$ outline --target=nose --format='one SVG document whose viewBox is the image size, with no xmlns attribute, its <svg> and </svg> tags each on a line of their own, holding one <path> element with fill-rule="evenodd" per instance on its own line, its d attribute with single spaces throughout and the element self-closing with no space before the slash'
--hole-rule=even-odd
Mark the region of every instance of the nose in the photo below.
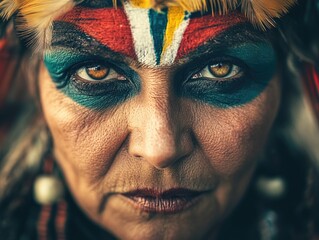
<svg viewBox="0 0 319 240">
<path fill-rule="evenodd" d="M 132 108 L 130 125 L 129 152 L 130 155 L 146 161 L 157 169 L 163 169 L 171 166 L 178 161 L 183 159 L 191 153 L 194 147 L 190 128 L 189 127 L 188 120 L 185 116 L 186 109 L 182 110 L 178 99 L 171 92 L 169 87 L 163 85 L 165 84 L 155 84 L 148 88 L 146 86 L 140 97 L 136 101 L 136 107 Z"/>
</svg>

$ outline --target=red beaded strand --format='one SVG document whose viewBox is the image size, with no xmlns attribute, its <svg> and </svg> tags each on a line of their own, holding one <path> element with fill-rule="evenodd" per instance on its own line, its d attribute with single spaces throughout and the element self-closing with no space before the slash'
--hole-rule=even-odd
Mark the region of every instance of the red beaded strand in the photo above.
<svg viewBox="0 0 319 240">
<path fill-rule="evenodd" d="M 40 212 L 38 221 L 37 225 L 38 237 L 39 240 L 52 240 L 52 237 L 49 236 L 49 222 L 52 217 L 54 217 L 54 225 L 55 229 L 56 240 L 66 240 L 65 233 L 65 228 L 67 217 L 67 205 L 66 201 L 63 199 L 57 203 L 56 208 L 56 212 L 55 216 L 53 216 L 53 209 L 52 205 L 42 205 Z M 52 174 L 53 172 L 54 165 L 54 161 L 52 157 L 50 157 L 45 160 L 43 168 L 43 173 L 46 174 Z"/>
<path fill-rule="evenodd" d="M 56 216 L 55 221 L 56 232 L 57 240 L 64 240 L 66 239 L 65 234 L 65 228 L 67 216 L 67 203 L 63 200 L 61 200 L 58 205 L 57 208 L 57 212 Z"/>
</svg>

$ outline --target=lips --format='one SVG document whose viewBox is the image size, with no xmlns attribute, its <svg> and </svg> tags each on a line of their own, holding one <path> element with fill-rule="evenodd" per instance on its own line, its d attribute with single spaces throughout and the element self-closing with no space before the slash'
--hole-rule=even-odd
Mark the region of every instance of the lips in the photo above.
<svg viewBox="0 0 319 240">
<path fill-rule="evenodd" d="M 179 188 L 171 189 L 166 191 L 160 192 L 153 189 L 139 189 L 129 192 L 121 194 L 130 200 L 134 207 L 146 212 L 153 213 L 172 214 L 180 212 L 189 208 L 195 204 L 200 197 L 208 191 L 195 191 L 187 189 Z"/>
</svg>

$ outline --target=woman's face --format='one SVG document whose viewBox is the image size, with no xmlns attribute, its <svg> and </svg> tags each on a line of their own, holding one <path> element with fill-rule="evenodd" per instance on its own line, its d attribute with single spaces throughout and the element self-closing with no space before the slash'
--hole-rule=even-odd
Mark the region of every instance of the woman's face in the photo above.
<svg viewBox="0 0 319 240">
<path fill-rule="evenodd" d="M 171 8 L 160 13 L 127 5 L 116 9 L 93 0 L 91 5 L 79 6 L 54 22 L 51 47 L 46 51 L 40 78 L 40 92 L 44 114 L 54 141 L 54 154 L 66 178 L 69 188 L 80 207 L 92 220 L 120 239 L 199 239 L 215 235 L 223 221 L 242 197 L 254 171 L 258 159 L 262 154 L 280 102 L 280 83 L 276 73 L 276 59 L 273 48 L 264 35 L 256 30 L 239 14 L 214 17 L 210 15 L 203 16 L 186 14 L 178 8 Z"/>
</svg>

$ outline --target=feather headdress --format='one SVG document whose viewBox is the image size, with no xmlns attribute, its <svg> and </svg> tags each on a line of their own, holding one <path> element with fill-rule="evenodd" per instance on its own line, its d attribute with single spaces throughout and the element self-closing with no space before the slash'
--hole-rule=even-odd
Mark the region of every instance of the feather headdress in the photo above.
<svg viewBox="0 0 319 240">
<path fill-rule="evenodd" d="M 132 3 L 138 6 L 146 8 L 151 8 L 160 9 L 169 6 L 178 6 L 182 7 L 186 11 L 192 12 L 201 11 L 208 11 L 210 8 L 213 14 L 217 13 L 221 15 L 226 14 L 230 11 L 240 8 L 240 10 L 253 24 L 262 29 L 265 29 L 275 25 L 274 18 L 278 18 L 287 13 L 289 8 L 293 6 L 297 1 L 295 0 L 131 0 Z"/>
<path fill-rule="evenodd" d="M 210 9 L 213 14 L 226 14 L 230 11 L 238 9 L 256 26 L 264 30 L 275 25 L 275 18 L 278 18 L 287 13 L 288 9 L 294 5 L 297 0 L 121 0 L 124 1 L 130 1 L 133 5 L 145 8 L 152 8 L 160 10 L 166 7 L 174 6 L 178 6 L 189 12 L 194 12 L 199 11 L 206 12 Z M 69 10 L 74 6 L 84 1 L 85 0 L 2 0 L 0 3 L 0 17 L 8 18 L 17 13 L 18 24 L 20 25 L 20 31 L 27 35 L 30 34 L 35 34 L 38 43 L 43 43 L 50 38 L 50 30 L 53 19 Z M 112 0 L 114 6 L 117 6 L 117 0 Z"/>
<path fill-rule="evenodd" d="M 17 20 L 18 30 L 23 36 L 27 36 L 32 35 L 37 42 L 31 42 L 31 44 L 34 44 L 36 48 L 42 46 L 50 40 L 52 21 L 60 15 L 72 9 L 76 5 L 76 1 L 72 0 L 3 0 L 0 4 L 0 16 L 9 19 L 12 15 L 17 14 Z"/>
</svg>

